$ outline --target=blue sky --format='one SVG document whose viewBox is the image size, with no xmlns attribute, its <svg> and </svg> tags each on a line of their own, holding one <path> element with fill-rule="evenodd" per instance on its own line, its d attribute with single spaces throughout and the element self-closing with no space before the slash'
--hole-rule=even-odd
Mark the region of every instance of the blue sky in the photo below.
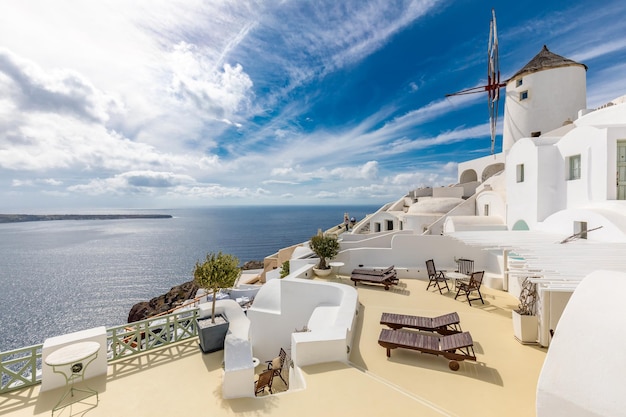
<svg viewBox="0 0 626 417">
<path fill-rule="evenodd" d="M 482 94 L 445 99 L 445 94 L 486 83 L 487 48 L 492 6 L 496 9 L 502 78 L 506 80 L 546 45 L 554 52 L 587 65 L 587 107 L 593 108 L 626 93 L 626 3 L 622 1 L 504 1 L 433 0 L 415 1 L 364 0 L 326 1 L 138 0 L 134 1 L 3 0 L 0 13 L 0 212 L 124 208 L 161 208 L 231 204 L 379 204 L 397 199 L 413 188 L 456 183 L 456 163 L 490 154 L 487 97 Z"/>
</svg>

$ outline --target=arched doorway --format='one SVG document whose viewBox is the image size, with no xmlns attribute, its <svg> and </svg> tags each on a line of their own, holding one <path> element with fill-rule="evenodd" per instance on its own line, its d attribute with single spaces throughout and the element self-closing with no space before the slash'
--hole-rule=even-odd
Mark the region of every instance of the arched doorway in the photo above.
<svg viewBox="0 0 626 417">
<path fill-rule="evenodd" d="M 490 165 L 486 167 L 483 171 L 482 176 L 482 182 L 489 178 L 495 174 L 504 170 L 504 164 L 502 163 L 495 163 L 497 164 Z"/>
<path fill-rule="evenodd" d="M 460 182 L 461 184 L 474 182 L 477 181 L 477 174 L 475 170 L 471 169 L 470 169 L 463 172 L 460 177 Z"/>
<path fill-rule="evenodd" d="M 527 224 L 524 220 L 518 220 L 514 225 L 512 230 L 529 230 L 529 226 Z"/>
</svg>

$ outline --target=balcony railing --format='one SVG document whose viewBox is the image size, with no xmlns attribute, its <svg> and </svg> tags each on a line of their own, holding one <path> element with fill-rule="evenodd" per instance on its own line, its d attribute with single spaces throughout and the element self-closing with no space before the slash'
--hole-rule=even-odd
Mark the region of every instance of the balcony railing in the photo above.
<svg viewBox="0 0 626 417">
<path fill-rule="evenodd" d="M 198 309 L 194 309 L 165 315 L 107 329 L 107 354 L 108 362 L 156 349 L 197 336 L 197 323 Z M 40 383 L 41 379 L 42 355 L 43 344 L 40 344 L 5 352 L 0 352 L 0 394 Z"/>
</svg>

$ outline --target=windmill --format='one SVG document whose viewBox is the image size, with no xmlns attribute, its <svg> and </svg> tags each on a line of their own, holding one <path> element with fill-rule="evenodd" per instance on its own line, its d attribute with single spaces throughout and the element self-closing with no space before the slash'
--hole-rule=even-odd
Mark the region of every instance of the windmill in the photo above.
<svg viewBox="0 0 626 417">
<path fill-rule="evenodd" d="M 478 93 L 486 91 L 488 96 L 488 102 L 491 138 L 491 153 L 494 154 L 496 131 L 496 127 L 499 109 L 500 92 L 500 88 L 505 87 L 506 83 L 500 82 L 500 76 L 497 32 L 495 10 L 492 8 L 492 19 L 490 23 L 490 27 L 488 47 L 487 85 L 474 87 L 446 95 L 446 97 Z"/>
</svg>

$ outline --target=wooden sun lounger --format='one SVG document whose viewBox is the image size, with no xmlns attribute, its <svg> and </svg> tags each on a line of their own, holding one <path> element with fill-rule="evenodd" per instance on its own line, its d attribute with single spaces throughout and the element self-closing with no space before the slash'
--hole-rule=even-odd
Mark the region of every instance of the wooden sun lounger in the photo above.
<svg viewBox="0 0 626 417">
<path fill-rule="evenodd" d="M 458 314 L 454 312 L 436 317 L 427 317 L 390 313 L 383 312 L 379 323 L 385 325 L 393 329 L 409 328 L 424 331 L 435 332 L 444 335 L 449 335 L 461 332 L 460 321 Z"/>
<path fill-rule="evenodd" d="M 469 360 L 477 361 L 473 348 L 473 341 L 469 332 L 465 332 L 442 336 L 431 335 L 405 330 L 382 329 L 380 334 L 378 344 L 387 349 L 387 357 L 391 356 L 391 349 L 400 348 L 415 350 L 425 353 L 436 355 L 441 355 L 450 360 L 449 364 L 449 368 L 454 371 L 459 370 L 459 365 L 458 361 Z"/>
<path fill-rule="evenodd" d="M 385 269 L 368 269 L 362 268 L 354 269 L 351 274 L 351 279 L 354 283 L 356 287 L 358 282 L 365 282 L 384 285 L 385 290 L 389 290 L 390 287 L 398 284 L 397 272 L 395 270 L 393 265 Z"/>
</svg>

